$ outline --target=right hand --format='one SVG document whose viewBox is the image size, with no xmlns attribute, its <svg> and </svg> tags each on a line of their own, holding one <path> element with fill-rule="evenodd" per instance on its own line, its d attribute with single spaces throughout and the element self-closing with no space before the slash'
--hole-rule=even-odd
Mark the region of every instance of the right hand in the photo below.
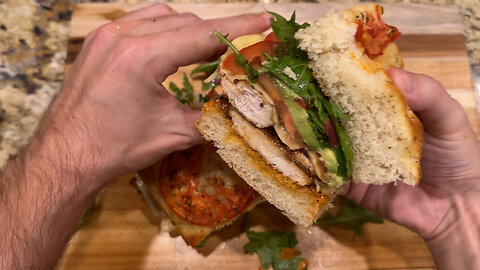
<svg viewBox="0 0 480 270">
<path fill-rule="evenodd" d="M 439 82 L 425 75 L 415 74 L 399 69 L 389 69 L 389 74 L 397 86 L 403 93 L 409 106 L 417 115 L 423 124 L 425 135 L 423 154 L 421 161 L 422 175 L 420 183 L 417 187 L 409 186 L 403 183 L 380 185 L 351 184 L 346 195 L 363 206 L 379 214 L 416 232 L 425 239 L 439 267 L 448 265 L 456 258 L 449 258 L 451 249 L 461 249 L 466 255 L 469 251 L 479 256 L 480 202 L 480 152 L 477 138 L 461 105 L 451 97 Z M 480 259 L 475 262 L 471 261 L 466 264 L 472 266 L 480 263 Z M 464 269 L 461 264 L 457 264 L 458 269 Z"/>
</svg>

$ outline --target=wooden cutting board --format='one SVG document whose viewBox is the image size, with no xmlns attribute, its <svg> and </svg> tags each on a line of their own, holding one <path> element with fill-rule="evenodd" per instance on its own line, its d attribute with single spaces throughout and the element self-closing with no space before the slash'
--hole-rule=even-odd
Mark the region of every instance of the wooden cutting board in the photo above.
<svg viewBox="0 0 480 270">
<path fill-rule="evenodd" d="M 241 219 L 233 225 L 213 234 L 204 248 L 192 249 L 179 237 L 174 237 L 158 230 L 158 222 L 129 182 L 133 174 L 120 178 L 108 187 L 101 195 L 98 203 L 87 223 L 76 233 L 64 255 L 60 269 L 256 269 L 261 265 L 257 256 L 245 254 L 241 247 L 247 242 Z M 264 204 L 253 211 L 253 230 L 291 230 L 296 232 L 299 243 L 297 247 L 309 261 L 309 269 L 434 269 L 434 264 L 424 242 L 420 237 L 406 229 L 390 222 L 366 225 L 362 236 L 355 236 L 352 231 L 342 227 L 306 228 L 296 227 L 270 205 Z M 398 42 L 407 70 L 427 74 L 437 78 L 464 107 L 478 136 L 480 129 L 480 123 L 477 112 L 460 18 L 457 9 L 452 6 L 397 5 L 385 4 L 385 21 L 398 27 L 404 34 Z M 331 3 L 319 4 L 296 3 L 292 4 L 177 4 L 171 6 L 179 12 L 190 11 L 204 18 L 232 15 L 247 12 L 260 12 L 265 8 L 288 16 L 296 9 L 298 21 L 310 21 L 333 8 L 342 9 L 352 5 Z M 146 5 L 98 4 L 78 4 L 73 13 L 67 59 L 67 71 L 80 49 L 83 39 L 89 31 L 120 16 L 126 12 Z M 167 80 L 181 84 L 183 72 L 189 72 L 193 67 L 185 67 Z M 193 85 L 198 89 L 199 81 Z"/>
</svg>

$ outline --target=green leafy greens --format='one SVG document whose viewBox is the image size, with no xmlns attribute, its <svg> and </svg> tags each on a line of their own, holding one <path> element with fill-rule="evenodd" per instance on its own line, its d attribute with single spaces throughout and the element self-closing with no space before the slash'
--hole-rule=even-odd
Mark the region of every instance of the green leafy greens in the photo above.
<svg viewBox="0 0 480 270">
<path fill-rule="evenodd" d="M 194 100 L 194 91 L 193 87 L 188 78 L 188 77 L 184 72 L 183 83 L 183 88 L 178 87 L 175 83 L 171 82 L 170 81 L 169 87 L 172 92 L 175 93 L 177 99 L 183 104 L 190 105 Z"/>
<path fill-rule="evenodd" d="M 193 86 L 190 81 L 187 75 L 184 72 L 182 89 L 176 84 L 174 82 L 170 82 L 169 87 L 170 91 L 174 93 L 177 99 L 183 104 L 188 105 L 192 105 L 195 99 L 194 93 L 195 93 Z M 217 85 L 215 81 L 211 81 L 206 83 L 202 82 L 201 90 L 205 92 L 210 90 L 214 90 Z M 199 93 L 198 96 L 198 102 L 205 103 L 209 101 L 211 92 L 209 94 L 205 94 Z M 215 96 L 215 94 L 217 93 L 213 92 Z"/>
<path fill-rule="evenodd" d="M 362 224 L 369 222 L 376 223 L 380 224 L 383 223 L 383 219 L 374 213 L 363 208 L 351 200 L 347 200 L 343 206 L 340 214 L 335 216 L 329 213 L 317 220 L 316 225 L 325 225 L 342 224 L 346 225 L 353 230 L 356 235 L 361 235 L 362 231 Z"/>
<path fill-rule="evenodd" d="M 259 76 L 258 72 L 250 65 L 248 61 L 235 47 L 227 38 L 229 36 L 227 35 L 224 36 L 217 32 L 215 32 L 215 34 L 220 41 L 221 42 L 227 45 L 233 52 L 235 56 L 235 61 L 239 66 L 244 68 L 247 73 L 248 78 L 252 83 L 256 82 Z"/>
<path fill-rule="evenodd" d="M 298 47 L 298 41 L 294 36 L 297 31 L 308 27 L 309 23 L 299 24 L 295 22 L 295 11 L 289 20 L 274 12 L 268 12 L 274 16 L 271 20 L 271 26 L 276 36 L 281 43 L 277 46 L 273 55 L 264 54 L 267 61 L 260 69 L 255 70 L 233 44 L 227 40 L 227 36 L 223 36 L 217 32 L 215 33 L 221 42 L 228 45 L 232 50 L 235 56 L 235 62 L 246 71 L 248 78 L 252 83 L 256 83 L 260 73 L 267 75 L 282 93 L 282 98 L 290 97 L 302 104 L 308 115 L 308 122 L 312 129 L 308 128 L 302 135 L 305 143 L 314 150 L 329 148 L 335 153 L 337 168 L 332 168 L 331 172 L 335 173 L 347 182 L 352 173 L 351 162 L 353 158 L 353 153 L 351 142 L 342 127 L 341 122 L 350 120 L 342 111 L 323 94 L 311 70 L 308 66 L 308 55 Z M 342 185 L 336 181 L 335 185 Z M 315 134 L 310 137 L 306 134 Z M 302 124 L 306 122 L 302 118 Z M 298 130 L 297 122 L 294 122 Z M 289 107 L 291 109 L 292 101 Z"/>
<path fill-rule="evenodd" d="M 190 76 L 192 76 L 199 73 L 203 73 L 208 76 L 209 75 L 213 73 L 217 68 L 220 63 L 221 59 L 220 58 L 215 61 L 205 63 L 198 66 L 191 71 Z"/>
<path fill-rule="evenodd" d="M 277 48 L 275 52 L 275 56 L 280 57 L 287 55 L 293 56 L 300 59 L 304 60 L 306 62 L 308 61 L 308 57 L 305 52 L 298 48 L 298 41 L 294 37 L 295 33 L 300 29 L 303 29 L 309 26 L 309 24 L 305 23 L 301 25 L 295 22 L 296 17 L 294 11 L 291 17 L 288 21 L 280 15 L 274 12 L 268 12 L 274 16 L 271 20 L 271 26 L 276 36 L 283 44 Z"/>
<path fill-rule="evenodd" d="M 271 265 L 274 270 L 293 270 L 306 269 L 307 260 L 297 256 L 301 253 L 294 249 L 298 242 L 294 232 L 275 231 L 256 232 L 249 229 L 250 212 L 247 216 L 247 229 L 246 234 L 249 240 L 249 241 L 244 247 L 245 251 L 250 254 L 257 253 L 260 259 L 261 263 L 263 269 L 268 269 Z"/>
<path fill-rule="evenodd" d="M 295 12 L 288 21 L 277 13 L 269 12 L 275 17 L 271 21 L 271 25 L 274 32 L 278 39 L 284 43 L 275 52 L 275 57 L 265 55 L 269 61 L 264 67 L 277 78 L 285 84 L 305 101 L 309 106 L 306 108 L 308 112 L 310 122 L 315 131 L 317 141 L 313 144 L 308 145 L 314 149 L 332 147 L 335 153 L 338 162 L 337 175 L 342 176 L 346 181 L 351 175 L 352 171 L 351 166 L 351 162 L 353 158 L 353 152 L 350 140 L 341 126 L 340 120 L 345 121 L 349 120 L 348 116 L 343 113 L 335 104 L 331 102 L 324 96 L 313 75 L 312 71 L 308 66 L 308 58 L 306 54 L 298 48 L 298 41 L 293 37 L 298 30 L 310 26 L 306 23 L 301 25 L 295 22 Z M 339 145 L 331 146 L 325 125 L 328 119 L 332 119 L 338 139 Z M 286 74 L 285 70 L 289 70 L 291 74 Z"/>
</svg>

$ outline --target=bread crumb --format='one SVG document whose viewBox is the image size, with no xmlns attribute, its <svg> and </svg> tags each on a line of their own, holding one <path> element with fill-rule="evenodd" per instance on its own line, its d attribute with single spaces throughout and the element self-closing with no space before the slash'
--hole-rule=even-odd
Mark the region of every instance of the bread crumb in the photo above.
<svg viewBox="0 0 480 270">
<path fill-rule="evenodd" d="M 296 81 L 297 80 L 297 76 L 296 75 L 290 67 L 285 67 L 285 69 L 283 71 L 284 74 Z"/>
</svg>

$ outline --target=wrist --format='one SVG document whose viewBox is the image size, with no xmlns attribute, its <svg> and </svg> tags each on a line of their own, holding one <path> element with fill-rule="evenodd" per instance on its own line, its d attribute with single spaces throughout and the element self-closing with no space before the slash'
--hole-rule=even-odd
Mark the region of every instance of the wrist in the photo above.
<svg viewBox="0 0 480 270">
<path fill-rule="evenodd" d="M 6 259 L 0 261 L 0 268 L 11 269 L 24 269 L 28 268 L 51 269 L 62 252 L 64 247 L 84 212 L 93 200 L 98 190 L 102 187 L 95 177 L 96 173 L 88 173 L 92 168 L 91 163 L 86 161 L 83 155 L 76 154 L 75 148 L 59 140 L 54 136 L 45 136 L 38 131 L 28 147 L 19 153 L 17 157 L 11 161 L 0 176 L 0 189 L 7 192 L 0 192 L 0 206 L 2 206 L 2 219 L 0 223 L 0 229 L 4 233 L 5 242 L 0 243 L 0 257 Z M 17 261 L 13 258 L 24 258 Z"/>
<path fill-rule="evenodd" d="M 40 172 L 49 176 L 41 181 L 51 181 L 54 186 L 60 186 L 63 182 L 68 183 L 68 186 L 77 188 L 86 194 L 95 193 L 108 183 L 106 171 L 106 163 L 101 147 L 96 146 L 90 139 L 77 130 L 67 129 L 63 129 L 52 126 L 46 127 L 44 122 L 37 132 L 24 152 L 24 157 L 25 167 L 37 174 Z"/>
</svg>

